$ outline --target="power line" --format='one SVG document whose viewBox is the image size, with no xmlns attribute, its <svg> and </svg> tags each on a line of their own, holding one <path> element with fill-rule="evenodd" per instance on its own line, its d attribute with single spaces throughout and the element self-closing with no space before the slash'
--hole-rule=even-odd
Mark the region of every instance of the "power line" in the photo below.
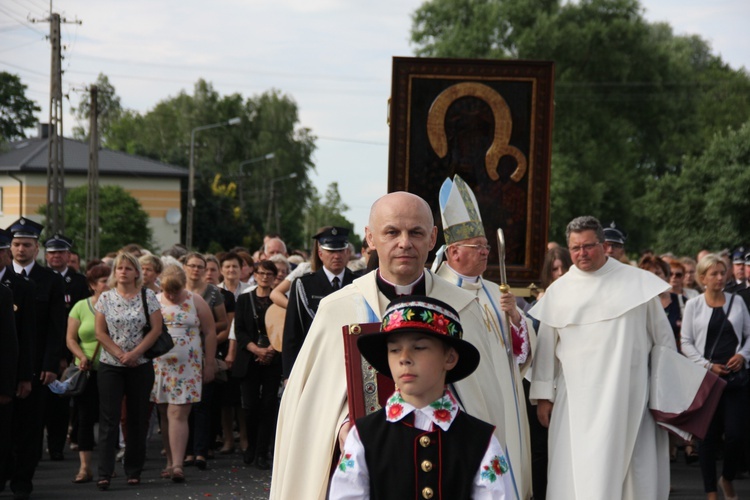
<svg viewBox="0 0 750 500">
<path fill-rule="evenodd" d="M 166 68 L 187 71 L 194 71 L 198 70 L 203 71 L 218 71 L 243 75 L 247 75 L 247 71 L 239 70 L 235 68 L 211 66 L 189 67 L 183 65 L 145 62 L 131 59 L 120 59 L 106 58 L 94 56 L 80 55 L 78 59 L 101 61 L 109 63 L 137 65 L 164 69 Z M 277 72 L 273 72 L 258 70 L 253 70 L 253 75 L 267 76 L 298 79 L 299 78 L 314 79 L 324 81 L 358 82 L 365 83 L 384 83 L 381 79 L 347 76 L 340 76 Z"/>
<path fill-rule="evenodd" d="M 316 136 L 317 139 L 332 141 L 338 142 L 342 142 L 362 144 L 370 145 L 383 146 L 388 146 L 388 143 L 383 142 L 362 140 L 327 136 Z"/>
<path fill-rule="evenodd" d="M 4 13 L 17 22 L 21 25 L 43 36 L 47 34 L 40 31 L 33 27 L 24 20 L 20 20 L 14 16 L 18 15 L 0 7 L 0 12 Z"/>
</svg>

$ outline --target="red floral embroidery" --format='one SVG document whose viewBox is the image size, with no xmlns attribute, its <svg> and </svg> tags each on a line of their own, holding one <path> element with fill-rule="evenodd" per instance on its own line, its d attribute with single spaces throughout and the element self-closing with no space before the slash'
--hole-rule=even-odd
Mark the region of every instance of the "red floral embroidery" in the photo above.
<svg viewBox="0 0 750 500">
<path fill-rule="evenodd" d="M 439 410 L 435 410 L 433 414 L 435 419 L 439 422 L 449 422 L 451 419 L 451 412 L 445 409 L 437 409 Z"/>
<path fill-rule="evenodd" d="M 499 460 L 495 459 L 491 461 L 491 464 L 493 469 L 495 473 L 495 474 L 499 475 L 503 472 L 501 468 Z"/>
<path fill-rule="evenodd" d="M 402 414 L 403 410 L 403 406 L 400 404 L 392 404 L 388 409 L 388 417 L 391 419 L 395 419 L 397 418 Z"/>
<path fill-rule="evenodd" d="M 447 320 L 444 316 L 440 314 L 434 313 L 433 316 L 433 323 L 442 330 L 444 331 L 446 330 L 449 323 L 448 318 Z"/>
</svg>

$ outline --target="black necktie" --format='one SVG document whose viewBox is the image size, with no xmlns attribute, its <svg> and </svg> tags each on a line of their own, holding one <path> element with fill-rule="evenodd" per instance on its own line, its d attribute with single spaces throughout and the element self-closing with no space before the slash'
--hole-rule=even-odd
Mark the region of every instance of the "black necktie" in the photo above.
<svg viewBox="0 0 750 500">
<path fill-rule="evenodd" d="M 21 276 L 23 277 L 27 277 L 27 273 L 25 267 L 23 270 L 22 268 Z"/>
<path fill-rule="evenodd" d="M 339 276 L 337 276 L 333 278 L 332 283 L 332 288 L 335 290 L 339 290 L 340 286 L 339 285 L 340 281 L 338 277 Z"/>
</svg>

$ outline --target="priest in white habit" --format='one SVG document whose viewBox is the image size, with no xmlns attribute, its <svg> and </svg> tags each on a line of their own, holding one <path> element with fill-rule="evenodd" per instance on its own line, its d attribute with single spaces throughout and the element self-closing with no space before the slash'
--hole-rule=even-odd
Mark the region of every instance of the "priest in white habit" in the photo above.
<svg viewBox="0 0 750 500">
<path fill-rule="evenodd" d="M 621 263 L 607 256 L 603 247 L 604 235 L 599 220 L 585 215 L 573 220 L 567 225 L 566 238 L 574 266 L 551 286 L 528 314 L 540 320 L 530 395 L 533 404 L 536 400 L 540 423 L 549 427 L 549 468 L 547 498 L 551 500 L 602 499 L 663 500 L 669 497 L 669 462 L 667 433 L 658 426 L 649 411 L 649 355 L 654 345 L 674 351 L 677 347 L 658 295 L 670 286 L 651 273 Z"/>
<path fill-rule="evenodd" d="M 351 425 L 348 416 L 347 386 L 342 326 L 359 323 L 378 322 L 390 301 L 404 295 L 426 295 L 437 298 L 453 306 L 459 313 L 464 330 L 464 339 L 470 342 L 480 351 L 481 359 L 478 369 L 469 377 L 455 384 L 454 389 L 466 412 L 495 425 L 495 435 L 500 439 L 505 415 L 503 396 L 497 381 L 497 369 L 490 353 L 493 346 L 485 334 L 481 311 L 474 295 L 463 290 L 436 276 L 424 268 L 428 254 L 436 242 L 437 232 L 429 205 L 420 197 L 403 191 L 385 195 L 373 204 L 366 232 L 367 244 L 378 252 L 379 268 L 321 300 L 318 311 L 292 370 L 282 399 L 278 422 L 270 498 L 279 500 L 298 499 L 325 499 L 335 453 L 343 442 Z"/>
<path fill-rule="evenodd" d="M 478 297 L 488 338 L 492 344 L 491 356 L 498 369 L 499 384 L 504 400 L 505 413 L 502 443 L 506 445 L 506 455 L 510 461 L 520 496 L 524 500 L 532 497 L 530 437 L 522 379 L 531 362 L 531 354 L 535 337 L 531 323 L 517 306 L 514 296 L 510 293 L 501 294 L 499 285 L 481 278 L 487 267 L 490 248 L 474 193 L 461 177 L 456 175 L 453 181 L 446 179 L 440 190 L 439 199 L 445 244 L 438 255 L 444 254 L 446 261 L 441 264 L 437 258 L 433 270 L 439 264 L 437 275 Z"/>
</svg>

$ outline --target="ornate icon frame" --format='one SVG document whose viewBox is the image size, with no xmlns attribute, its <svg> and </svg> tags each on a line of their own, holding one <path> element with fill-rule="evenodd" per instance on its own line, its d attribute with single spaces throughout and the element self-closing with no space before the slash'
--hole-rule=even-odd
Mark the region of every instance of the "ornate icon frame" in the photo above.
<svg viewBox="0 0 750 500">
<path fill-rule="evenodd" d="M 487 237 L 492 248 L 485 277 L 494 281 L 500 279 L 495 235 L 498 227 L 503 228 L 508 246 L 506 250 L 506 265 L 509 284 L 522 287 L 538 281 L 546 250 L 549 221 L 549 196 L 553 107 L 554 63 L 546 61 L 492 60 L 394 57 L 389 117 L 390 135 L 388 191 L 408 191 L 422 196 L 431 205 L 440 233 L 438 246 L 443 242 L 437 194 L 444 179 L 457 173 L 468 183 L 477 197 Z"/>
</svg>

